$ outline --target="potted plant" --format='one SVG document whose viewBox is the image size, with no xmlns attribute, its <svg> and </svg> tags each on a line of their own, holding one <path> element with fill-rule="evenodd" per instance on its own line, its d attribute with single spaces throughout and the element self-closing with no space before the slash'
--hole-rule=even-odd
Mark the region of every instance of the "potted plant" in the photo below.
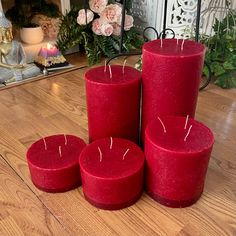
<svg viewBox="0 0 236 236">
<path fill-rule="evenodd" d="M 85 51 L 89 64 L 91 65 L 99 62 L 102 56 L 111 57 L 119 53 L 119 46 L 121 34 L 122 5 L 112 0 L 90 0 L 86 10 L 84 9 L 73 8 L 63 16 L 57 40 L 57 47 L 64 53 L 75 46 L 79 46 L 81 51 Z M 140 49 L 143 43 L 143 41 L 136 31 L 133 26 L 133 18 L 130 14 L 130 6 L 131 0 L 127 0 L 125 19 L 125 23 L 123 39 L 123 44 L 124 52 L 129 52 L 134 49 Z M 85 19 L 87 14 L 87 20 Z"/>
<path fill-rule="evenodd" d="M 59 15 L 59 11 L 58 7 L 54 4 L 44 0 L 15 0 L 15 5 L 6 12 L 6 17 L 10 19 L 12 23 L 16 28 L 20 29 L 20 36 L 22 41 L 29 44 L 35 44 L 39 43 L 43 40 L 44 36 L 43 30 L 42 30 L 41 26 L 36 24 L 32 22 L 33 17 L 38 14 L 41 14 L 52 17 L 58 17 Z"/>
<path fill-rule="evenodd" d="M 214 83 L 219 86 L 223 88 L 236 88 L 236 10 L 229 10 L 228 13 L 222 21 L 216 20 L 213 26 L 214 34 L 210 36 L 208 35 L 201 35 L 201 42 L 207 46 L 206 58 L 206 62 L 209 64 L 214 77 Z"/>
</svg>

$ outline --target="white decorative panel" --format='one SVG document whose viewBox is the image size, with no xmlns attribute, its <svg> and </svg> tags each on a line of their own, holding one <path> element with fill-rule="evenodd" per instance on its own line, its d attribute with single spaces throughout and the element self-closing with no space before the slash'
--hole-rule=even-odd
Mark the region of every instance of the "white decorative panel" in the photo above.
<svg viewBox="0 0 236 236">
<path fill-rule="evenodd" d="M 189 36 L 190 31 L 194 31 L 196 23 L 197 8 L 197 4 L 198 0 L 168 0 L 166 28 L 170 28 L 174 30 L 178 37 L 182 37 L 183 35 L 187 37 Z M 163 26 L 163 22 L 164 0 L 133 0 L 132 14 L 135 18 L 135 25 L 137 29 L 141 32 L 144 28 L 148 26 L 152 26 L 156 28 L 160 33 Z M 227 14 L 228 10 L 225 4 L 225 0 L 202 0 L 201 10 L 200 33 L 212 34 L 212 26 L 214 23 L 216 18 L 222 20 Z M 236 0 L 230 0 L 231 4 L 231 9 L 236 9 Z"/>
</svg>

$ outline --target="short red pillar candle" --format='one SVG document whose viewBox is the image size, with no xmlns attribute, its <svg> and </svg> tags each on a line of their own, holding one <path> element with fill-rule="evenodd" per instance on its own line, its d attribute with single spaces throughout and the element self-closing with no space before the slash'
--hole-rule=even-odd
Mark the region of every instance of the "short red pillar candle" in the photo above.
<svg viewBox="0 0 236 236">
<path fill-rule="evenodd" d="M 137 201 L 142 194 L 143 186 L 144 155 L 141 149 L 134 143 L 128 140 L 117 138 L 106 138 L 97 140 L 88 145 L 82 152 L 80 158 L 80 164 L 83 190 L 85 198 L 96 207 L 109 210 L 117 210 L 131 205 Z"/>
<path fill-rule="evenodd" d="M 146 190 L 149 195 L 162 204 L 171 207 L 186 207 L 196 202 L 200 197 L 202 193 L 209 160 L 214 142 L 214 138 L 210 129 L 201 123 L 191 118 L 189 120 L 183 117 L 166 116 L 168 117 L 156 118 L 147 126 L 145 133 L 145 143 L 146 171 Z"/>
<path fill-rule="evenodd" d="M 194 118 L 197 101 L 200 80 L 204 61 L 205 48 L 202 44 L 189 40 L 163 39 L 161 40 L 155 40 L 144 44 L 143 49 L 143 59 L 142 78 L 143 88 L 142 111 L 142 142 L 144 139 L 144 134 L 146 126 L 152 119 L 158 115 L 171 115 L 184 116 L 189 115 Z"/>
<path fill-rule="evenodd" d="M 113 136 L 111 137 L 118 137 L 128 139 L 137 143 L 139 136 L 140 106 L 141 73 L 137 70 L 131 67 L 125 66 L 125 67 L 118 65 L 113 65 L 109 67 L 111 68 L 102 66 L 91 69 L 85 73 L 86 85 L 87 104 L 89 139 L 91 142 L 97 139 Z"/>
<path fill-rule="evenodd" d="M 31 145 L 27 152 L 27 158 L 29 169 L 31 174 L 32 182 L 40 189 L 47 192 L 63 192 L 74 188 L 81 185 L 81 179 L 79 165 L 79 156 L 82 150 L 86 145 L 84 141 L 76 136 L 70 135 L 54 135 L 43 138 L 37 141 Z"/>
</svg>

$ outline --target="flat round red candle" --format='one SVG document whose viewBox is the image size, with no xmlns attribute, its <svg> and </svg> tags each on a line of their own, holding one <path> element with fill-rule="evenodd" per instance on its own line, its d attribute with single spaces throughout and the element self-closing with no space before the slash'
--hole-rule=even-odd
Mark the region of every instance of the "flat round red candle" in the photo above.
<svg viewBox="0 0 236 236">
<path fill-rule="evenodd" d="M 145 145 L 146 169 L 146 188 L 149 195 L 162 204 L 172 207 L 186 207 L 196 202 L 200 197 L 202 193 L 209 160 L 214 142 L 214 138 L 210 129 L 201 123 L 191 118 L 168 116 L 166 117 L 159 117 L 153 120 L 147 127 L 145 134 Z"/>
<path fill-rule="evenodd" d="M 110 210 L 117 210 L 131 205 L 137 201 L 142 194 L 143 186 L 144 155 L 141 149 L 134 143 L 128 140 L 117 138 L 106 138 L 104 139 L 97 140 L 87 146 L 82 152 L 80 158 L 80 162 L 82 185 L 85 198 L 92 204 L 99 208 Z"/>
<path fill-rule="evenodd" d="M 81 185 L 81 179 L 79 165 L 79 156 L 82 150 L 86 145 L 84 141 L 76 136 L 70 135 L 64 135 L 60 134 L 46 137 L 37 141 L 31 145 L 27 152 L 27 159 L 29 168 L 31 175 L 32 180 L 36 187 L 44 191 L 51 192 L 63 192 L 74 188 Z"/>
<path fill-rule="evenodd" d="M 102 66 L 93 68 L 86 72 L 85 76 L 86 82 L 87 107 L 88 119 L 89 140 L 91 142 L 97 139 L 108 137 L 118 137 L 128 139 L 137 143 L 139 136 L 140 107 L 141 73 L 132 67 L 116 65 L 113 65 L 109 67 L 111 68 Z"/>
<path fill-rule="evenodd" d="M 143 95 L 142 100 L 142 142 L 144 139 L 144 133 L 147 125 L 155 116 L 172 115 L 183 116 L 190 115 L 190 117 L 194 117 L 197 103 L 199 85 L 204 61 L 205 49 L 204 45 L 191 40 L 161 39 L 145 43 L 143 47 L 143 56 L 142 79 L 143 90 L 142 91 Z"/>
</svg>

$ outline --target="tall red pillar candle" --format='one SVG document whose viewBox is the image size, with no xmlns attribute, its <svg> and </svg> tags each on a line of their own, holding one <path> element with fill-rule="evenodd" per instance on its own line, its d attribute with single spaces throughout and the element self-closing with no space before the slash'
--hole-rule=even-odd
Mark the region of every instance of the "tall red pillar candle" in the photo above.
<svg viewBox="0 0 236 236">
<path fill-rule="evenodd" d="M 146 190 L 149 195 L 162 204 L 172 207 L 186 207 L 196 202 L 200 197 L 203 191 L 205 178 L 210 157 L 214 141 L 213 135 L 210 129 L 201 123 L 193 119 L 184 117 L 167 116 L 161 118 L 159 117 L 154 119 L 147 127 L 145 133 L 145 145 L 146 169 Z"/>
<path fill-rule="evenodd" d="M 189 115 L 194 118 L 197 101 L 199 85 L 204 61 L 205 48 L 202 44 L 189 40 L 164 39 L 160 40 L 155 40 L 144 44 L 143 49 L 143 58 L 142 79 L 143 87 L 142 110 L 142 142 L 144 139 L 144 134 L 146 126 L 152 119 L 158 115 L 176 115 L 182 116 Z"/>
<path fill-rule="evenodd" d="M 76 136 L 70 135 L 55 135 L 46 137 L 37 141 L 31 145 L 27 152 L 27 159 L 32 181 L 35 185 L 35 186 L 44 191 L 49 192 L 63 192 L 74 188 L 81 185 L 81 179 L 79 165 L 79 156 L 82 150 L 86 145 L 84 141 Z"/>
<path fill-rule="evenodd" d="M 110 210 L 117 210 L 131 205 L 137 201 L 142 194 L 143 186 L 144 155 L 141 149 L 134 143 L 128 140 L 117 138 L 105 138 L 103 139 L 97 140 L 88 145 L 82 152 L 80 158 L 80 162 L 82 185 L 85 198 L 92 204 L 99 208 Z"/>
<path fill-rule="evenodd" d="M 87 104 L 88 120 L 89 140 L 93 141 L 97 139 L 108 137 L 118 137 L 128 139 L 135 142 L 138 142 L 139 132 L 140 108 L 140 97 L 141 73 L 137 70 L 127 66 L 113 65 L 109 67 L 111 68 L 102 66 L 91 69 L 85 73 L 86 85 Z"/>
</svg>

